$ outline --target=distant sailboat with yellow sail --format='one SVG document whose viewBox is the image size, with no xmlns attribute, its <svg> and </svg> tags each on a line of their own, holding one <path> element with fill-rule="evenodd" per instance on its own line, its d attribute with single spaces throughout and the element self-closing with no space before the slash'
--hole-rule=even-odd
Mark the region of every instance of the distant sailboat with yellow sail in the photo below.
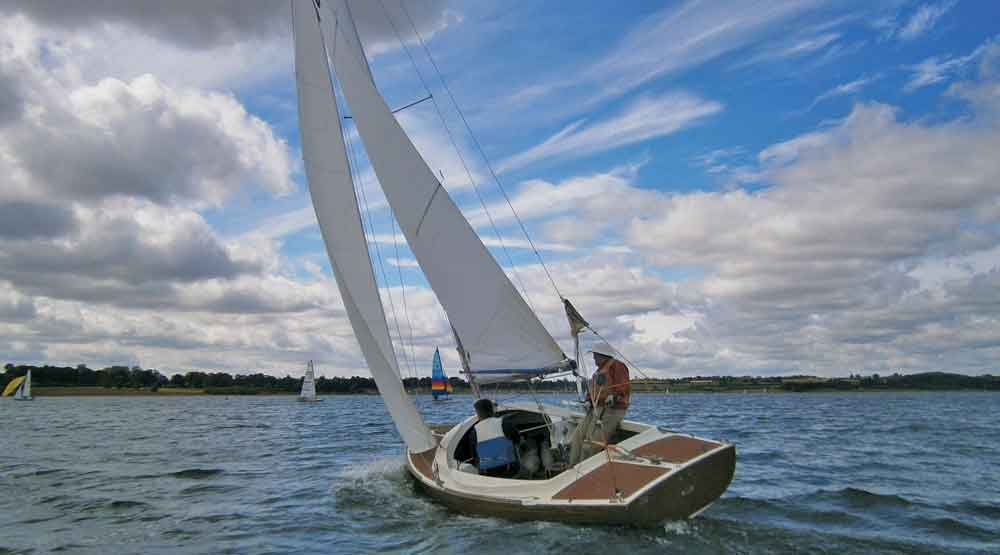
<svg viewBox="0 0 1000 555">
<path fill-rule="evenodd" d="M 16 378 L 7 384 L 2 394 L 3 397 L 12 397 L 16 400 L 33 400 L 31 393 L 31 370 L 29 369 L 25 376 L 21 376 Z"/>
</svg>

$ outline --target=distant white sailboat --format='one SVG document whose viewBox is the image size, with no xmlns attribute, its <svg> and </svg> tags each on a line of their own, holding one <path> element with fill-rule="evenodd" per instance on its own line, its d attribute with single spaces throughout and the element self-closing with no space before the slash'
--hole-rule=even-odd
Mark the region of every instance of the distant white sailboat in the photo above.
<svg viewBox="0 0 1000 555">
<path fill-rule="evenodd" d="M 316 402 L 321 400 L 316 394 L 314 368 L 313 361 L 309 361 L 307 365 L 307 369 L 304 376 L 298 401 L 305 402 Z"/>
<path fill-rule="evenodd" d="M 649 424 L 623 420 L 615 437 L 600 452 L 575 463 L 566 459 L 566 439 L 583 420 L 581 412 L 535 402 L 497 406 L 496 416 L 520 431 L 517 448 L 542 460 L 545 472 L 533 472 L 530 479 L 480 475 L 459 452 L 479 420 L 471 415 L 442 434 L 431 430 L 404 389 L 363 228 L 347 146 L 331 78 L 331 62 L 365 151 L 398 225 L 452 327 L 463 368 L 477 397 L 480 384 L 516 381 L 576 373 L 577 361 L 567 357 L 477 235 L 434 172 L 428 167 L 375 86 L 347 0 L 292 0 L 295 63 L 303 157 L 311 197 L 345 310 L 371 374 L 406 447 L 407 468 L 423 491 L 455 510 L 518 519 L 635 524 L 650 524 L 699 514 L 728 488 L 735 468 L 735 446 L 726 442 L 701 439 Z M 590 327 L 566 299 L 562 299 L 576 343 L 576 359 L 580 358 L 578 332 Z"/>
<path fill-rule="evenodd" d="M 9 396 L 16 400 L 33 400 L 31 389 L 31 370 L 29 369 L 25 376 L 18 377 L 8 383 L 3 392 L 2 396 L 6 397 Z"/>
</svg>

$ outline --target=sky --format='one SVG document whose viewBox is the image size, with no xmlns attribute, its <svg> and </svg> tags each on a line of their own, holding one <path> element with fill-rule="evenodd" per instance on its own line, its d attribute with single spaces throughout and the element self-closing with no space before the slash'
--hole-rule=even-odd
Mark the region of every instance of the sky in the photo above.
<svg viewBox="0 0 1000 555">
<path fill-rule="evenodd" d="M 1000 4 L 974 1 L 751 1 L 589 2 L 455 2 L 444 0 L 351 1 L 377 85 L 391 107 L 434 97 L 396 114 L 411 139 L 553 336 L 572 353 L 563 306 L 513 214 L 519 217 L 559 289 L 599 331 L 649 377 L 916 372 L 996 373 L 1000 344 Z M 137 364 L 169 374 L 197 370 L 301 375 L 312 358 L 320 375 L 367 375 L 319 234 L 301 163 L 289 5 L 279 0 L 87 1 L 0 0 L 0 361 L 18 364 Z M 447 369 L 458 363 L 446 316 L 397 230 L 374 175 L 362 156 L 357 168 L 376 272 L 403 374 L 429 376 L 432 351 L 440 346 Z M 361 143 L 346 119 L 353 147 Z"/>
</svg>

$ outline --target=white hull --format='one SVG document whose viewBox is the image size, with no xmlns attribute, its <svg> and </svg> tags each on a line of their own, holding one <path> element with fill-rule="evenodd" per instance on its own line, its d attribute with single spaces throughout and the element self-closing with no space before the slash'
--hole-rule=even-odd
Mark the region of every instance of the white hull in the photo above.
<svg viewBox="0 0 1000 555">
<path fill-rule="evenodd" d="M 692 517 L 704 510 L 723 493 L 731 481 L 735 465 L 735 447 L 729 443 L 705 440 L 632 421 L 622 421 L 621 428 L 629 437 L 619 442 L 610 450 L 601 452 L 547 479 L 517 479 L 488 477 L 459 470 L 455 452 L 461 438 L 476 423 L 473 416 L 439 436 L 438 447 L 426 453 L 407 453 L 408 469 L 423 490 L 436 499 L 458 510 L 512 519 L 650 525 L 665 521 Z M 562 408 L 544 405 L 544 411 L 549 417 L 575 419 L 581 415 Z M 500 406 L 500 413 L 515 411 L 540 414 L 537 404 Z"/>
</svg>

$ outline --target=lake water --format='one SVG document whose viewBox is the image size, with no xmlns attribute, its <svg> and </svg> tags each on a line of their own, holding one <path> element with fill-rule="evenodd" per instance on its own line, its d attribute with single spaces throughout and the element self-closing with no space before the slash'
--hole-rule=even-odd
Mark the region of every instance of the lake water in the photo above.
<svg viewBox="0 0 1000 555">
<path fill-rule="evenodd" d="M 121 397 L 39 398 L 29 404 L 0 400 L 4 435 L 0 449 L 0 553 L 359 553 L 594 553 L 1000 553 L 1000 393 L 865 393 L 859 394 L 635 395 L 631 417 L 708 437 L 735 441 L 738 451 L 737 475 L 725 496 L 697 519 L 646 529 L 512 522 L 453 514 L 416 493 L 404 470 L 400 442 L 378 396 L 326 397 L 323 403 L 300 404 L 291 397 Z M 450 422 L 471 412 L 471 397 L 460 396 L 445 403 L 418 400 L 429 422 Z"/>
</svg>

